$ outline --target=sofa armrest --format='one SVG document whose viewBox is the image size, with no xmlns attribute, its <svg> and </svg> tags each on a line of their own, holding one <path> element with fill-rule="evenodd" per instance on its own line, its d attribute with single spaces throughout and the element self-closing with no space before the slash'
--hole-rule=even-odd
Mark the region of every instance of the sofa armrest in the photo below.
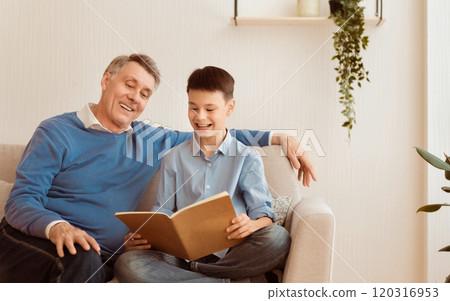
<svg viewBox="0 0 450 301">
<path fill-rule="evenodd" d="M 293 208 L 291 229 L 290 227 L 291 243 L 290 252 L 285 267 L 283 275 L 283 282 L 298 283 L 324 283 L 331 282 L 332 265 L 335 222 L 334 216 L 331 210 L 328 206 L 322 199 L 309 198 L 305 198 Z"/>
</svg>

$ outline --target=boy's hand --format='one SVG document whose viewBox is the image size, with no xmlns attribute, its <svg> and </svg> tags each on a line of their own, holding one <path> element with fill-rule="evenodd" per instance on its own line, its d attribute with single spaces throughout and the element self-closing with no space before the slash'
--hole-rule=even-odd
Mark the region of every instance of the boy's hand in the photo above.
<svg viewBox="0 0 450 301">
<path fill-rule="evenodd" d="M 143 239 L 141 235 L 136 233 L 129 233 L 124 237 L 125 245 L 125 251 L 137 250 L 141 250 L 150 249 L 152 245 L 148 244 L 147 240 Z"/>
<path fill-rule="evenodd" d="M 252 229 L 252 220 L 245 214 L 243 213 L 236 217 L 231 220 L 231 225 L 225 229 L 229 233 L 231 233 L 226 237 L 229 239 L 238 239 L 243 238 L 249 235 L 255 231 L 255 230 Z"/>
<path fill-rule="evenodd" d="M 242 213 L 233 219 L 230 226 L 226 228 L 226 232 L 231 233 L 226 237 L 229 239 L 238 239 L 246 237 L 258 230 L 264 227 L 272 224 L 272 220 L 268 217 L 262 217 L 255 220 L 251 220 L 246 214 Z"/>
</svg>

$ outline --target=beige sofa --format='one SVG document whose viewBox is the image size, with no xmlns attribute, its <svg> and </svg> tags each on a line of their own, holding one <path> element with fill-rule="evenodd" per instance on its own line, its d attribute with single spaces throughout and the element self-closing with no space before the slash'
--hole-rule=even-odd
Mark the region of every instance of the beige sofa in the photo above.
<svg viewBox="0 0 450 301">
<path fill-rule="evenodd" d="M 296 174 L 286 157 L 282 154 L 279 146 L 269 146 L 257 150 L 262 154 L 265 170 L 265 174 L 273 197 L 282 196 L 292 196 L 292 202 L 287 217 L 285 226 L 290 233 L 292 240 L 290 251 L 282 277 L 282 281 L 299 283 L 306 282 L 331 282 L 333 251 L 335 220 L 332 212 L 323 200 L 301 197 L 300 190 L 300 184 L 297 180 Z M 4 214 L 3 210 L 11 186 L 4 182 L 13 183 L 15 176 L 15 168 L 24 149 L 22 145 L 0 145 L 0 219 Z M 157 174 L 152 180 L 142 200 L 139 210 L 148 210 L 152 205 L 156 190 L 158 179 Z"/>
</svg>

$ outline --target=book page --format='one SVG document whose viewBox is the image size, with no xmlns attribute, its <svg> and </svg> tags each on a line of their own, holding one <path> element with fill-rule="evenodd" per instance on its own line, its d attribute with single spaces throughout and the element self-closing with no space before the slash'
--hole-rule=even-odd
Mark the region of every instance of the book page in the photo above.
<svg viewBox="0 0 450 301">
<path fill-rule="evenodd" d="M 198 206 L 193 206 L 177 215 L 172 217 L 172 221 L 183 242 L 190 260 L 193 260 L 236 245 L 242 242 L 244 239 L 230 240 L 226 238 L 228 234 L 225 229 L 231 224 L 231 221 L 236 215 L 231 199 L 227 193 L 222 193 L 209 199 L 207 199 Z"/>
<path fill-rule="evenodd" d="M 115 215 L 118 218 L 128 226 L 131 232 L 136 232 L 142 235 L 143 238 L 146 239 L 153 249 L 156 249 L 184 259 L 187 255 L 183 244 L 181 241 L 178 233 L 174 226 L 170 217 L 163 213 L 145 212 L 131 212 L 131 214 L 125 213 L 119 213 Z"/>
</svg>

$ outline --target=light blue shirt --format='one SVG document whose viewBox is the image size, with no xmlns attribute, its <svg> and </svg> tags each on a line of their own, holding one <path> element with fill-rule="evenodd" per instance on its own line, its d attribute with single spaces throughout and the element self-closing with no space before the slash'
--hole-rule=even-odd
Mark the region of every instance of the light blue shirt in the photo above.
<svg viewBox="0 0 450 301">
<path fill-rule="evenodd" d="M 168 152 L 162 160 L 157 198 L 153 211 L 163 212 L 169 215 L 186 206 L 224 191 L 227 191 L 231 198 L 236 214 L 246 213 L 252 220 L 266 216 L 275 221 L 275 215 L 271 207 L 271 197 L 265 177 L 262 160 L 258 152 L 252 148 L 246 146 L 237 140 L 227 131 L 225 139 L 213 155 L 208 160 L 194 136 Z"/>
</svg>

